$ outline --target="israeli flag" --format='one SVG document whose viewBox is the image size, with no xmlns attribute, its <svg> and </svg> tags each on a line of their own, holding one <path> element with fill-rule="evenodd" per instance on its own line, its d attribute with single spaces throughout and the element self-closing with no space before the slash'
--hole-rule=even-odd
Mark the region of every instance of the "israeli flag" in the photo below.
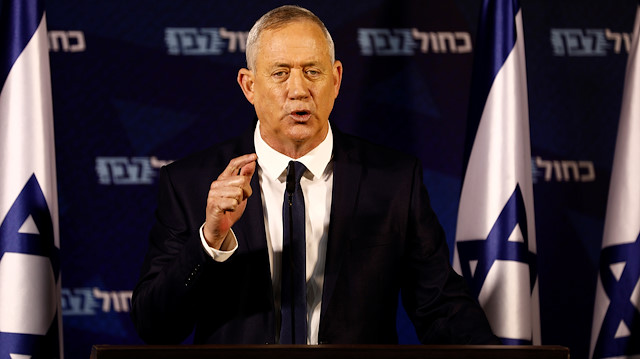
<svg viewBox="0 0 640 359">
<path fill-rule="evenodd" d="M 59 264 L 59 236 L 53 123 L 47 30 L 43 1 L 31 0 L 3 0 L 0 9 L 0 358 L 24 359 L 31 358 L 62 358 Z"/>
<path fill-rule="evenodd" d="M 536 249 L 526 73 L 522 13 L 517 0 L 483 0 L 476 45 L 469 112 L 468 139 L 473 139 L 472 145 L 467 150 L 468 160 L 461 193 L 454 251 L 454 268 L 467 279 L 471 290 L 485 311 L 494 332 L 506 344 L 540 344 L 539 306 L 536 267 Z"/>
<path fill-rule="evenodd" d="M 594 310 L 590 354 L 591 358 L 640 358 L 640 122 L 640 52 L 639 43 L 640 21 L 640 5 L 637 10 L 631 49 L 629 53 L 623 98 L 609 192 Z"/>
</svg>

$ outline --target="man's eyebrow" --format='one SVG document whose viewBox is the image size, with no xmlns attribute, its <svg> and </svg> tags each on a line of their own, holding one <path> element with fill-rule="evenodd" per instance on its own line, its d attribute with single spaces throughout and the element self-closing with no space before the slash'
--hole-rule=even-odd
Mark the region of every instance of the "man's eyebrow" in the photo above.
<svg viewBox="0 0 640 359">
<path fill-rule="evenodd" d="M 272 65 L 272 68 L 279 68 L 283 67 L 286 68 L 290 68 L 294 66 L 289 63 L 283 62 L 277 62 Z M 304 68 L 305 67 L 319 66 L 319 62 L 317 61 L 311 61 L 303 63 L 300 65 Z"/>
</svg>

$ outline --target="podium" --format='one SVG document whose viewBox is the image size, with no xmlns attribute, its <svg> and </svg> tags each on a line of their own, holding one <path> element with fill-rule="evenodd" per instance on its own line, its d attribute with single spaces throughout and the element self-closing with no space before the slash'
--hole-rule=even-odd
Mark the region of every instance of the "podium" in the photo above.
<svg viewBox="0 0 640 359">
<path fill-rule="evenodd" d="M 463 358 L 468 359 L 531 359 L 535 358 L 546 359 L 569 359 L 569 349 L 561 346 L 500 346 L 468 345 L 174 345 L 170 346 L 158 345 L 124 346 L 120 345 L 94 345 L 92 349 L 90 359 L 202 359 L 206 358 L 227 359 L 326 359 L 416 359 L 420 358 L 441 359 Z"/>
</svg>

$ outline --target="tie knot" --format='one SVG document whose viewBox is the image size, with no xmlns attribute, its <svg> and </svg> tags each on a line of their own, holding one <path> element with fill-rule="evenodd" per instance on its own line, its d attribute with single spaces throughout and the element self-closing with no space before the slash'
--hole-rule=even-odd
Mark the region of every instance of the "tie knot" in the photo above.
<svg viewBox="0 0 640 359">
<path fill-rule="evenodd" d="M 300 183 L 300 180 L 304 173 L 307 169 L 305 165 L 303 163 L 296 161 L 290 161 L 289 163 L 288 172 L 288 176 L 292 174 L 294 175 L 295 181 L 296 184 Z"/>
</svg>

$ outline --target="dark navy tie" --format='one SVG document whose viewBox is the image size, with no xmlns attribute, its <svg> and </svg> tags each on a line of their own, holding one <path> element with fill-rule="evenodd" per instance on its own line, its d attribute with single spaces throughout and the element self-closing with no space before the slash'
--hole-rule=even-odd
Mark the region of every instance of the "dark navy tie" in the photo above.
<svg viewBox="0 0 640 359">
<path fill-rule="evenodd" d="M 283 244 L 282 267 L 281 296 L 281 311 L 282 315 L 280 337 L 280 344 L 306 344 L 307 332 L 306 291 L 306 266 L 305 211 L 304 198 L 300 184 L 300 180 L 306 168 L 301 162 L 290 161 L 288 166 L 287 183 L 283 207 Z"/>
</svg>

